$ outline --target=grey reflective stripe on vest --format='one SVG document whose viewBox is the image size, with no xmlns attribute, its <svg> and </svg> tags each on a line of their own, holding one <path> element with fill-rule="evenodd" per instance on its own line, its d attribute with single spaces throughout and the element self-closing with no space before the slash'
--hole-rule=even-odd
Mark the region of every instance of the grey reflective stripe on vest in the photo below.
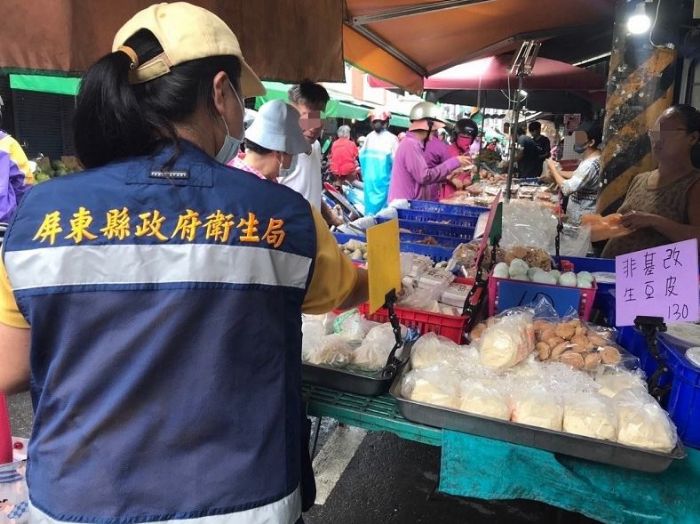
<svg viewBox="0 0 700 524">
<path fill-rule="evenodd" d="M 268 285 L 305 289 L 312 259 L 299 255 L 265 248 L 204 244 L 147 245 L 123 244 L 119 245 L 58 247 L 6 252 L 4 260 L 14 290 L 64 286 L 155 283 L 159 284 L 183 282 Z"/>
<path fill-rule="evenodd" d="M 176 519 L 165 521 L 147 521 L 151 524 L 177 523 L 182 524 L 295 524 L 301 516 L 301 498 L 300 491 L 298 487 L 293 493 L 275 502 L 255 508 L 239 512 L 188 519 Z M 60 524 L 66 522 L 55 519 L 47 515 L 29 503 L 29 522 L 33 524 Z M 132 524 L 139 521 L 129 517 L 128 521 Z"/>
</svg>

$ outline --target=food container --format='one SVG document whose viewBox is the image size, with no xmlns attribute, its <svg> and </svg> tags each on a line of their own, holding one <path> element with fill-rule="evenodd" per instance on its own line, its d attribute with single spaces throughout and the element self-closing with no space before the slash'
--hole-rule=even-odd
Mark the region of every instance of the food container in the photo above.
<svg viewBox="0 0 700 524">
<path fill-rule="evenodd" d="M 680 441 L 672 452 L 664 453 L 626 446 L 613 442 L 594 439 L 476 415 L 406 399 L 400 393 L 403 376 L 410 371 L 410 363 L 405 365 L 389 391 L 397 401 L 400 413 L 408 420 L 430 426 L 453 430 L 544 450 L 602 463 L 650 473 L 660 473 L 666 470 L 674 460 L 686 458 L 686 453 Z"/>
</svg>

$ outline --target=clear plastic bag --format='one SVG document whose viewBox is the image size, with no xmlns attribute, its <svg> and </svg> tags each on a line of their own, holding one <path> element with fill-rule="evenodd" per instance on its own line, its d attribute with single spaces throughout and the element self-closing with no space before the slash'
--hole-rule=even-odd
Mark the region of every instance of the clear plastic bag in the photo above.
<svg viewBox="0 0 700 524">
<path fill-rule="evenodd" d="M 459 388 L 460 395 L 459 410 L 473 414 L 503 420 L 509 420 L 511 415 L 511 410 L 508 397 L 503 384 L 499 380 L 477 379 L 468 379 L 461 382 Z"/>
<path fill-rule="evenodd" d="M 429 368 L 414 370 L 405 375 L 401 387 L 401 396 L 419 402 L 455 409 L 459 409 L 460 404 L 459 385 L 459 376 L 447 366 L 434 366 Z"/>
<path fill-rule="evenodd" d="M 323 323 L 320 319 L 315 319 L 311 320 L 306 320 L 302 322 L 302 360 L 308 362 L 317 351 L 322 338 L 326 335 Z"/>
<path fill-rule="evenodd" d="M 481 363 L 489 368 L 503 370 L 514 366 L 526 358 L 534 348 L 533 311 L 526 308 L 518 308 L 507 311 L 496 317 L 496 321 L 482 333 L 478 341 L 479 350 Z"/>
<path fill-rule="evenodd" d="M 500 244 L 503 248 L 507 249 L 518 246 L 531 247 L 541 247 L 548 253 L 554 253 L 554 242 L 558 220 L 551 211 L 536 203 L 532 202 L 514 200 L 503 206 L 503 234 Z"/>
<path fill-rule="evenodd" d="M 344 338 L 339 335 L 326 335 L 321 337 L 317 344 L 311 345 L 307 351 L 303 354 L 306 362 L 316 365 L 325 365 L 335 367 L 344 367 L 351 363 L 353 359 L 353 346 Z"/>
<path fill-rule="evenodd" d="M 653 397 L 644 392 L 626 390 L 617 394 L 614 399 L 618 421 L 618 429 L 617 440 L 620 444 L 663 452 L 670 452 L 675 448 L 678 438 L 676 429 L 668 414 L 660 407 Z"/>
<path fill-rule="evenodd" d="M 382 369 L 386 364 L 390 353 L 396 342 L 391 324 L 388 323 L 377 326 L 371 329 L 362 343 L 354 352 L 352 356 L 352 363 L 354 366 L 364 370 L 371 371 Z M 402 337 L 406 337 L 408 331 L 405 326 L 401 326 Z M 401 348 L 396 356 L 401 358 Z"/>
<path fill-rule="evenodd" d="M 571 394 L 565 400 L 563 424 L 563 431 L 569 433 L 602 440 L 617 441 L 617 418 L 613 401 L 603 396 L 595 393 L 582 395 L 578 394 Z"/>
<path fill-rule="evenodd" d="M 444 337 L 439 336 L 434 333 L 427 333 L 419 338 L 412 347 L 411 356 L 411 364 L 414 369 L 422 369 L 431 367 L 441 364 L 456 365 L 458 358 L 458 350 L 459 346 L 454 342 Z"/>
<path fill-rule="evenodd" d="M 26 467 L 26 461 L 19 461 L 6 464 L 0 464 L 0 524 L 25 524 L 29 522 L 29 509 L 28 507 L 29 499 L 27 487 L 25 479 Z"/>
<path fill-rule="evenodd" d="M 606 369 L 604 368 L 599 370 L 595 376 L 596 383 L 600 386 L 599 393 L 609 398 L 613 398 L 618 394 L 624 391 L 630 390 L 644 393 L 648 392 L 644 374 L 641 370 L 630 371 L 625 369 Z"/>
<path fill-rule="evenodd" d="M 354 309 L 344 312 L 336 317 L 333 324 L 333 333 L 340 336 L 350 342 L 360 344 L 373 324 L 362 317 L 358 310 Z"/>
<path fill-rule="evenodd" d="M 511 404 L 512 410 L 511 421 L 555 431 L 562 431 L 564 408 L 563 402 L 557 391 L 553 391 L 540 384 L 535 385 L 528 384 L 514 386 L 511 395 Z"/>
<path fill-rule="evenodd" d="M 412 253 L 400 253 L 401 275 L 404 277 L 409 277 L 417 279 L 427 271 L 433 268 L 433 261 L 429 257 Z"/>
</svg>

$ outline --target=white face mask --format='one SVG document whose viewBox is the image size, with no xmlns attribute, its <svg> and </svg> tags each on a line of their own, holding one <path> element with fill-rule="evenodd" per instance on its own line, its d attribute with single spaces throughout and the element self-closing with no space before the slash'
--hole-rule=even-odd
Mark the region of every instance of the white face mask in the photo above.
<svg viewBox="0 0 700 524">
<path fill-rule="evenodd" d="M 221 116 L 226 132 L 223 143 L 215 158 L 219 162 L 223 164 L 227 164 L 237 156 L 239 152 L 243 137 L 237 138 L 231 136 L 225 118 Z M 228 82 L 239 103 L 241 110 L 241 122 L 240 129 L 244 130 L 244 105 L 230 81 Z"/>
<path fill-rule="evenodd" d="M 292 155 L 292 159 L 288 168 L 283 167 L 281 161 L 280 163 L 279 178 L 283 178 L 290 175 L 295 169 L 296 168 L 298 155 Z"/>
</svg>

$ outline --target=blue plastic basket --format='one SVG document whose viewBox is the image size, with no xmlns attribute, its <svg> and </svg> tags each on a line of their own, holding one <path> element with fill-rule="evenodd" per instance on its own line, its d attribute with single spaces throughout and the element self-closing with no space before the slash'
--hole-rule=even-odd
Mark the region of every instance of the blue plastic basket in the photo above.
<svg viewBox="0 0 700 524">
<path fill-rule="evenodd" d="M 692 364 L 685 356 L 686 351 L 691 345 L 666 334 L 661 334 L 657 337 L 659 346 L 663 350 L 672 373 L 672 385 L 667 404 L 667 411 L 676 425 L 679 436 L 686 445 L 693 447 L 700 447 L 700 369 Z"/>
<path fill-rule="evenodd" d="M 650 352 L 645 338 L 634 326 L 626 326 L 619 329 L 617 339 L 618 343 L 629 352 L 640 359 L 640 366 L 645 375 L 649 378 L 654 374 L 658 367 L 658 363 Z M 665 376 L 660 379 L 659 385 L 664 386 L 669 383 L 671 377 Z"/>
<path fill-rule="evenodd" d="M 417 234 L 427 235 L 435 237 L 446 237 L 458 239 L 462 242 L 468 242 L 472 240 L 474 235 L 474 228 L 428 222 L 415 221 L 403 219 L 399 219 L 399 228 L 405 232 Z M 389 219 L 378 219 L 379 224 L 385 222 Z"/>
<path fill-rule="evenodd" d="M 451 214 L 437 213 L 426 211 L 410 209 L 397 209 L 397 212 L 399 220 L 404 220 L 431 223 L 442 225 L 446 225 L 464 227 L 474 229 L 478 221 L 479 215 L 473 216 L 457 215 Z"/>
<path fill-rule="evenodd" d="M 483 212 L 489 212 L 489 208 L 452 204 L 443 204 L 433 201 L 413 200 L 409 202 L 410 210 L 419 211 L 424 211 L 432 213 L 472 217 L 478 218 Z"/>
<path fill-rule="evenodd" d="M 404 242 L 400 242 L 400 252 L 412 253 L 427 256 L 434 260 L 436 263 L 441 262 L 448 261 L 452 256 L 454 249 L 437 246 L 433 246 Z M 341 245 L 352 239 L 367 242 L 365 237 L 338 233 L 334 233 L 337 242 Z"/>
</svg>

